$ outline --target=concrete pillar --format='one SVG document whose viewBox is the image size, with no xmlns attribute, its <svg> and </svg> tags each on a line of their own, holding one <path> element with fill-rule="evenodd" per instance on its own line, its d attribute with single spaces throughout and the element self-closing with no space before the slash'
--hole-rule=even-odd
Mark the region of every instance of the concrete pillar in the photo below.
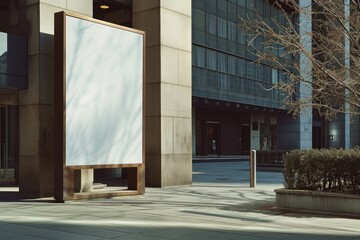
<svg viewBox="0 0 360 240">
<path fill-rule="evenodd" d="M 196 112 L 195 108 L 192 108 L 192 156 L 195 156 L 196 154 Z"/>
<path fill-rule="evenodd" d="M 176 1 L 172 0 L 133 0 L 133 27 L 146 31 L 146 164 L 146 186 L 162 187 L 176 185 L 192 184 L 192 167 L 191 98 L 192 94 L 191 87 L 191 27 L 191 0 Z"/>
<path fill-rule="evenodd" d="M 300 7 L 304 10 L 299 14 L 299 29 L 301 40 L 300 40 L 306 51 L 311 52 L 312 50 L 312 38 L 310 33 L 312 32 L 312 18 L 310 13 L 312 9 L 311 8 L 312 0 L 299 0 Z M 300 129 L 299 134 L 299 149 L 312 149 L 312 107 L 310 106 L 308 107 L 303 107 L 300 112 L 299 127 Z M 303 79 L 310 82 L 312 81 L 312 67 L 311 62 L 308 58 L 305 53 L 300 53 L 300 73 Z M 300 98 L 308 100 L 310 105 L 312 100 L 311 98 L 312 94 L 311 86 L 308 85 L 304 82 L 300 83 L 299 94 Z"/>
<path fill-rule="evenodd" d="M 351 142 L 350 123 L 350 113 L 349 115 L 350 109 L 350 105 L 347 101 L 345 104 L 345 117 L 344 121 L 345 127 L 345 133 L 344 148 L 348 150 L 351 146 Z M 345 66 L 345 77 L 346 81 L 350 81 L 350 52 L 351 52 L 350 47 L 350 42 L 349 38 L 345 37 L 344 40 L 344 50 L 345 60 L 344 64 Z M 350 0 L 344 0 L 344 11 L 345 19 L 348 20 L 350 16 Z M 345 26 L 347 31 L 350 32 L 350 23 L 351 22 L 347 21 Z M 345 93 L 348 97 L 350 91 L 346 90 L 345 89 Z"/>
<path fill-rule="evenodd" d="M 12 26 L 23 25 L 28 30 L 28 89 L 19 92 L 19 183 L 20 193 L 25 196 L 34 197 L 38 197 L 53 196 L 54 172 L 54 159 L 53 118 L 53 91 L 54 71 L 53 67 L 54 17 L 54 13 L 60 11 L 69 10 L 92 16 L 92 0 L 45 0 L 29 1 L 23 0 L 21 1 L 12 1 Z"/>
</svg>

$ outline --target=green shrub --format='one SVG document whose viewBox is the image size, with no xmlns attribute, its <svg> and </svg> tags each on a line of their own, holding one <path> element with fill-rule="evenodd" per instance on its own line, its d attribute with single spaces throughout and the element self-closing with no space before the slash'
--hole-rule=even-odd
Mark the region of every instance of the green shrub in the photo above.
<svg viewBox="0 0 360 240">
<path fill-rule="evenodd" d="M 341 149 L 332 149 L 294 150 L 284 156 L 284 186 L 289 189 L 310 190 L 330 192 L 348 193 L 355 194 L 360 194 L 360 151 L 359 147 L 354 149 L 347 150 Z"/>
</svg>

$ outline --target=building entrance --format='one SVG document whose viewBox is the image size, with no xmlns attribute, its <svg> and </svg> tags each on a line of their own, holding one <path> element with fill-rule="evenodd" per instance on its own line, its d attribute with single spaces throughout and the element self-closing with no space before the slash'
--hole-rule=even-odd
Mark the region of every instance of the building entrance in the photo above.
<svg viewBox="0 0 360 240">
<path fill-rule="evenodd" d="M 220 151 L 220 123 L 214 122 L 207 122 L 207 139 L 208 145 L 207 149 L 208 149 L 207 153 L 210 154 L 212 154 L 219 155 Z"/>
<path fill-rule="evenodd" d="M 17 182 L 17 136 L 17 106 L 0 106 L 0 184 L 4 184 L 9 183 L 13 184 Z"/>
<path fill-rule="evenodd" d="M 243 124 L 241 127 L 241 154 L 244 155 L 249 155 L 250 151 L 250 128 L 249 124 Z"/>
</svg>

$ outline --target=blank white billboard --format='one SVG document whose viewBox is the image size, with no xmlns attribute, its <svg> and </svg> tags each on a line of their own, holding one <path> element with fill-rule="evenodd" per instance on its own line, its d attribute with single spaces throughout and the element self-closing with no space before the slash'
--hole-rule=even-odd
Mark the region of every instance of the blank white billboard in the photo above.
<svg viewBox="0 0 360 240">
<path fill-rule="evenodd" d="M 127 164 L 142 163 L 143 147 L 143 55 L 144 34 L 76 18 L 71 16 L 66 16 L 66 99 L 66 166 L 98 165 L 111 164 Z"/>
</svg>

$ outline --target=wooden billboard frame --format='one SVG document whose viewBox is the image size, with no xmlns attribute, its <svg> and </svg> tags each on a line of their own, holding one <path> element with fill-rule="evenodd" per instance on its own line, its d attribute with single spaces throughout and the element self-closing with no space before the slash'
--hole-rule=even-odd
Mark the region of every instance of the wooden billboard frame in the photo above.
<svg viewBox="0 0 360 240">
<path fill-rule="evenodd" d="M 145 45 L 145 32 L 99 20 L 83 15 L 65 11 L 55 13 L 55 29 L 54 46 L 55 64 L 54 69 L 55 73 L 54 92 L 54 124 L 55 146 L 55 155 L 54 174 L 55 178 L 54 195 L 56 201 L 61 202 L 68 200 L 85 199 L 99 197 L 109 197 L 135 195 L 144 194 L 145 190 Z M 66 163 L 66 18 L 67 16 L 127 31 L 143 35 L 143 77 L 142 122 L 142 163 L 126 164 L 112 164 L 90 165 L 67 166 Z M 111 168 L 127 168 L 127 173 L 128 183 L 127 190 L 74 193 L 74 178 L 76 170 L 87 169 L 108 169 Z"/>
</svg>

